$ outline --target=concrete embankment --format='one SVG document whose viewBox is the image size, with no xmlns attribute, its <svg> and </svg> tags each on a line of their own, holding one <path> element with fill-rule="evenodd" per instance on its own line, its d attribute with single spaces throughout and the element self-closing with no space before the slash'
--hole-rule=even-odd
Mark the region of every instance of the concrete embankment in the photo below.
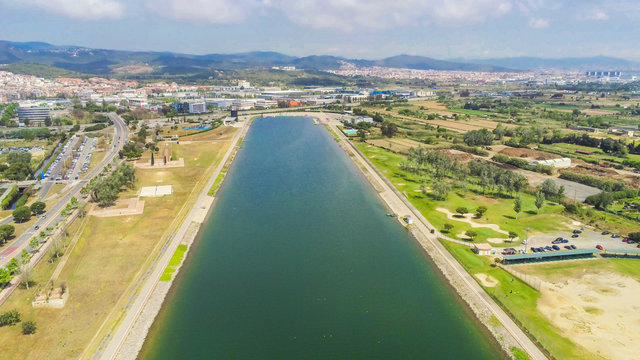
<svg viewBox="0 0 640 360">
<path fill-rule="evenodd" d="M 201 191 L 200 195 L 183 223 L 149 270 L 150 274 L 136 291 L 136 295 L 121 317 L 122 321 L 107 337 L 92 359 L 135 359 L 142 347 L 149 330 L 161 308 L 165 298 L 170 290 L 173 282 L 186 258 L 202 224 L 214 203 L 214 198 L 208 193 L 221 172 L 233 159 L 238 150 L 238 144 L 245 136 L 250 126 L 250 121 L 246 119 L 245 124 L 233 139 L 232 143 L 219 165 L 215 169 Z M 186 245 L 187 249 L 181 262 L 169 281 L 159 281 L 171 258 L 179 245 Z"/>
<path fill-rule="evenodd" d="M 432 259 L 442 273 L 463 300 L 492 334 L 509 356 L 514 357 L 510 349 L 515 346 L 527 352 L 532 359 L 538 360 L 547 359 L 545 355 L 523 331 L 515 323 L 497 303 L 491 298 L 473 278 L 444 247 L 438 240 L 438 231 L 429 222 L 369 161 L 347 138 L 343 133 L 338 130 L 335 123 L 328 124 L 341 139 L 340 145 L 354 161 L 392 212 L 402 216 L 409 215 L 416 221 L 407 228 Z M 494 316 L 499 323 L 491 320 Z"/>
</svg>

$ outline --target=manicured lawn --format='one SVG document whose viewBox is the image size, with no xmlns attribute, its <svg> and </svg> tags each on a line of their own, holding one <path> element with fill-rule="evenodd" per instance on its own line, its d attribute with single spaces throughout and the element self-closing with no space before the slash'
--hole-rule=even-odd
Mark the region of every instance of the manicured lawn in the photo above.
<svg viewBox="0 0 640 360">
<path fill-rule="evenodd" d="M 182 262 L 185 253 L 188 248 L 187 245 L 179 244 L 177 248 L 170 260 L 169 264 L 168 264 L 160 278 L 160 281 L 170 281 L 177 268 Z"/>
<path fill-rule="evenodd" d="M 482 218 L 472 220 L 481 224 L 498 224 L 503 231 L 515 231 L 522 240 L 526 235 L 526 228 L 530 229 L 529 235 L 541 232 L 567 230 L 569 220 L 560 214 L 564 207 L 557 205 L 546 202 L 538 215 L 534 204 L 535 200 L 533 196 L 528 194 L 521 194 L 523 208 L 516 221 L 513 209 L 514 199 L 507 197 L 493 196 L 483 196 L 473 184 L 468 186 L 479 193 L 469 191 L 465 193 L 454 191 L 450 192 L 446 201 L 437 201 L 419 191 L 420 185 L 424 179 L 420 176 L 399 170 L 398 166 L 406 157 L 387 150 L 362 143 L 355 142 L 356 147 L 383 173 L 436 228 L 443 230 L 445 222 L 455 225 L 449 235 L 455 238 L 464 231 L 472 229 L 470 225 L 461 221 L 451 220 L 443 213 L 435 208 L 445 208 L 453 212 L 459 207 L 465 207 L 472 213 L 479 206 L 485 206 L 489 209 Z M 507 239 L 507 235 L 500 233 L 488 228 L 473 228 L 479 235 L 473 241 L 482 243 L 488 238 L 502 238 Z M 512 246 L 519 242 L 500 244 L 496 246 Z"/>
</svg>

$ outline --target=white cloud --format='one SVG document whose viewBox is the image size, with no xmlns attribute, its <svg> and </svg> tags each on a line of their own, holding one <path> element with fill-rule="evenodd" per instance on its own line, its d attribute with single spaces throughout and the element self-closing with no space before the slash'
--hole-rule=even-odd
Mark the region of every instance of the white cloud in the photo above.
<svg viewBox="0 0 640 360">
<path fill-rule="evenodd" d="M 0 0 L 0 4 L 5 4 L 9 6 L 33 8 L 49 11 L 56 14 L 75 19 L 84 20 L 111 19 L 121 18 L 124 13 L 124 5 L 116 0 Z"/>
<path fill-rule="evenodd" d="M 580 19 L 585 20 L 605 21 L 609 19 L 609 15 L 604 11 L 598 8 L 592 8 L 585 11 L 585 12 L 581 17 L 580 15 Z"/>
<path fill-rule="evenodd" d="M 529 25 L 531 28 L 540 29 L 548 27 L 550 23 L 549 20 L 541 18 L 531 18 L 529 22 Z"/>
<path fill-rule="evenodd" d="M 429 23 L 441 25 L 461 26 L 473 24 L 504 15 L 512 9 L 514 0 L 406 0 L 399 2 L 384 0 L 145 0 L 146 7 L 164 17 L 181 20 L 191 20 L 222 24 L 235 23 L 240 22 L 256 11 L 268 10 L 271 14 L 276 13 L 284 16 L 291 21 L 302 26 L 316 28 L 332 28 L 346 30 L 364 29 L 368 30 L 385 29 Z"/>
<path fill-rule="evenodd" d="M 151 10 L 164 17 L 179 20 L 188 20 L 218 24 L 226 24 L 242 22 L 255 10 L 269 5 L 267 1 L 251 0 L 146 0 L 145 6 Z"/>
</svg>

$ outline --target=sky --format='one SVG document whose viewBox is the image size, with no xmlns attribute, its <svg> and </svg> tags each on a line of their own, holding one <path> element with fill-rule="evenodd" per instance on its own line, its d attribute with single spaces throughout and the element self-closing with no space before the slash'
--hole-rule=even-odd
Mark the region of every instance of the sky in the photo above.
<svg viewBox="0 0 640 360">
<path fill-rule="evenodd" d="M 553 58 L 603 55 L 640 60 L 640 0 L 0 0 L 0 39 L 14 41 L 43 41 L 58 45 L 71 45 L 110 49 L 168 51 L 196 54 L 256 51 L 275 51 L 298 56 L 327 54 L 352 58 L 377 59 L 400 54 L 421 55 L 443 59 L 530 56 Z"/>
</svg>

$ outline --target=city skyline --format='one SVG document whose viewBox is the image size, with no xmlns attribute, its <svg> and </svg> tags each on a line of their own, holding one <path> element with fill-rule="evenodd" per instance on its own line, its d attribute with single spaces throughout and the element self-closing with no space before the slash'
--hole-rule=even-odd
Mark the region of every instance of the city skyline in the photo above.
<svg viewBox="0 0 640 360">
<path fill-rule="evenodd" d="M 640 59 L 640 51 L 629 46 L 640 34 L 633 22 L 640 17 L 640 9 L 630 1 L 566 1 L 554 2 L 543 0 L 518 1 L 510 0 L 406 1 L 400 4 L 354 0 L 346 2 L 309 0 L 293 2 L 273 0 L 265 1 L 192 0 L 179 2 L 174 0 L 151 1 L 91 0 L 78 1 L 60 0 L 49 1 L 37 0 L 16 1 L 0 0 L 0 11 L 5 19 L 0 26 L 0 38 L 12 41 L 43 41 L 58 45 L 71 45 L 105 49 L 166 51 L 197 54 L 246 52 L 255 50 L 274 51 L 297 56 L 326 54 L 354 58 L 374 59 L 401 54 L 419 55 L 443 59 L 459 59 L 528 56 L 554 58 L 604 55 L 630 59 Z M 103 36 L 108 28 L 110 36 Z"/>
</svg>

